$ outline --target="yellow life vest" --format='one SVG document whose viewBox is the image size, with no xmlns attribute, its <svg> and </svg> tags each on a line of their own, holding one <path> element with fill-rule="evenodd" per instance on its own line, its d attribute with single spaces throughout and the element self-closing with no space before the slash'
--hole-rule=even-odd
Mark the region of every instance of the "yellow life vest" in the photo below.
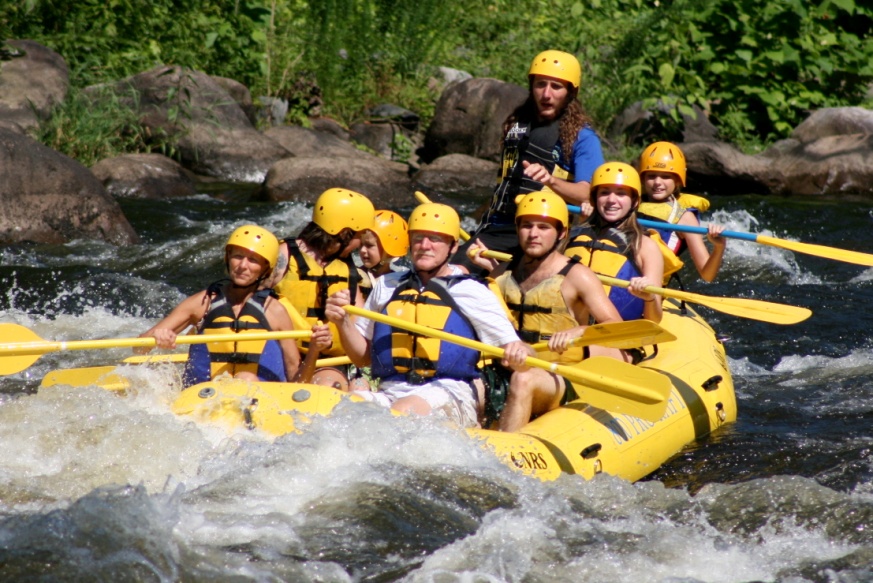
<svg viewBox="0 0 873 583">
<path fill-rule="evenodd" d="M 707 211 L 710 207 L 710 202 L 706 198 L 692 194 L 680 193 L 673 201 L 651 202 L 642 202 L 639 207 L 638 213 L 655 219 L 664 221 L 673 224 L 677 224 L 686 210 L 696 211 L 698 213 Z"/>
<path fill-rule="evenodd" d="M 640 276 L 641 272 L 635 261 L 634 252 L 624 234 L 612 227 L 599 233 L 588 224 L 574 229 L 571 233 L 572 238 L 564 252 L 567 257 L 578 257 L 580 262 L 592 269 L 595 273 L 625 280 Z M 625 289 L 604 285 L 604 290 L 624 320 L 640 319 L 643 313 L 643 300 L 635 296 Z"/>
<path fill-rule="evenodd" d="M 680 194 L 676 199 L 660 202 L 642 202 L 639 211 L 641 218 L 649 218 L 672 224 L 678 224 L 685 212 L 692 212 L 696 216 L 710 207 L 709 201 L 702 197 L 690 194 Z M 669 229 L 656 229 L 648 229 L 648 234 L 658 245 L 664 259 L 664 272 L 663 285 L 667 284 L 674 273 L 678 272 L 685 264 L 678 257 L 688 247 L 684 239 L 680 237 L 678 233 Z"/>
<path fill-rule="evenodd" d="M 684 266 L 684 262 L 664 243 L 659 232 L 654 229 L 648 229 L 648 236 L 655 241 L 662 255 L 664 263 L 664 273 L 662 283 L 666 286 L 673 274 L 679 271 Z"/>
<path fill-rule="evenodd" d="M 308 322 L 308 329 L 317 322 L 327 323 L 324 313 L 327 298 L 339 290 L 350 289 L 353 298 L 358 289 L 363 276 L 350 258 L 335 259 L 325 266 L 321 266 L 310 256 L 302 252 L 294 241 L 286 241 L 289 251 L 289 265 L 285 276 L 275 287 L 275 291 L 288 301 L 293 308 Z M 322 352 L 326 356 L 344 356 L 345 352 L 341 345 L 339 334 L 336 325 L 330 324 L 333 341 L 332 347 Z M 304 350 L 308 350 L 309 342 L 305 340 L 298 340 L 298 345 Z"/>
<path fill-rule="evenodd" d="M 555 332 L 568 329 L 579 325 L 574 315 L 567 306 L 561 292 L 561 287 L 566 275 L 579 260 L 573 259 L 557 274 L 542 281 L 526 293 L 522 292 L 512 274 L 512 263 L 504 273 L 497 278 L 497 283 L 511 313 L 513 323 L 523 341 L 533 344 L 550 339 Z M 584 358 L 584 348 L 575 346 L 562 353 L 553 352 L 546 350 L 538 351 L 537 357 L 551 362 L 562 363 L 576 363 Z"/>
</svg>

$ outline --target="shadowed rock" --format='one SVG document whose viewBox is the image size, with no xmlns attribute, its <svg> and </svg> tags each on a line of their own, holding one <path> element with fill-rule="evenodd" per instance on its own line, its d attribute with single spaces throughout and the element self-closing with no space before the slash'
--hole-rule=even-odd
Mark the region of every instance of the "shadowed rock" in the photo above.
<svg viewBox="0 0 873 583">
<path fill-rule="evenodd" d="M 190 196 L 196 194 L 196 183 L 176 161 L 159 154 L 130 154 L 102 160 L 91 168 L 92 173 L 101 181 L 109 193 L 115 197 L 132 198 L 159 199 Z"/>
<path fill-rule="evenodd" d="M 0 126 L 21 133 L 37 128 L 40 120 L 48 119 L 53 108 L 65 100 L 69 86 L 69 68 L 60 54 L 31 40 L 14 40 L 7 43 L 23 54 L 0 63 Z"/>
<path fill-rule="evenodd" d="M 0 243 L 13 243 L 25 241 L 57 244 L 80 238 L 104 240 L 114 244 L 129 244 L 138 242 L 138 236 L 123 214 L 117 202 L 111 197 L 98 179 L 86 168 L 77 162 L 44 146 L 30 138 L 5 129 L 0 129 L 0 166 L 3 176 L 0 186 Z"/>
</svg>

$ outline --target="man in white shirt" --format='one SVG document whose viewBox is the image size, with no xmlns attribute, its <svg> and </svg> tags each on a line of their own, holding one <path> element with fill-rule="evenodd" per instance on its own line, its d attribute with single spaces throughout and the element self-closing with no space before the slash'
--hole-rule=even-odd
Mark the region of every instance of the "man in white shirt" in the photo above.
<svg viewBox="0 0 873 583">
<path fill-rule="evenodd" d="M 443 204 L 427 203 L 417 207 L 409 218 L 409 230 L 412 270 L 389 274 L 376 280 L 365 309 L 501 347 L 505 350 L 504 364 L 525 371 L 524 359 L 533 354 L 529 346 L 520 341 L 501 303 L 482 281 L 466 274 L 464 270 L 448 262 L 457 249 L 460 230 L 460 220 L 455 210 Z M 439 412 L 465 427 L 478 426 L 476 395 L 472 382 L 479 377 L 477 364 L 481 355 L 475 350 L 362 318 L 354 321 L 342 307 L 349 304 L 348 292 L 341 291 L 328 298 L 325 314 L 337 327 L 348 356 L 357 367 L 371 366 L 373 376 L 381 379 L 379 392 L 358 394 L 401 412 L 425 415 Z M 316 327 L 314 334 L 323 333 Z"/>
</svg>

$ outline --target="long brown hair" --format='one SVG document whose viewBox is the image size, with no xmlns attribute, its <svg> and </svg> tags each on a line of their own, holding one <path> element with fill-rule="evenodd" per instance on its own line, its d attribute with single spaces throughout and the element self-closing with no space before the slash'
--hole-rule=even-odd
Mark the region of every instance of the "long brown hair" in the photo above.
<svg viewBox="0 0 873 583">
<path fill-rule="evenodd" d="M 585 112 L 577 98 L 578 94 L 577 90 L 565 83 L 568 87 L 567 103 L 559 115 L 559 137 L 566 163 L 570 163 L 573 158 L 573 146 L 580 130 L 586 125 L 593 125 L 592 120 Z M 505 137 L 515 122 L 532 123 L 537 119 L 537 107 L 532 95 L 532 79 L 529 83 L 529 93 L 527 99 L 508 116 L 503 125 L 503 136 Z"/>
</svg>

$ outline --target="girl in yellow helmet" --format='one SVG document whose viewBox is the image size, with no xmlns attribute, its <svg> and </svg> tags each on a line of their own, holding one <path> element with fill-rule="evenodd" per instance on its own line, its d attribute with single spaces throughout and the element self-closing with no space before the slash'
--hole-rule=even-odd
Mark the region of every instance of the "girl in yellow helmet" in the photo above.
<svg viewBox="0 0 873 583">
<path fill-rule="evenodd" d="M 471 239 L 479 239 L 489 250 L 510 251 L 517 246 L 515 223 L 516 197 L 521 194 L 546 190 L 557 194 L 570 204 L 579 205 L 589 200 L 591 178 L 594 170 L 604 162 L 600 140 L 577 98 L 581 82 L 581 66 L 574 55 L 561 51 L 549 50 L 537 55 L 532 61 L 528 75 L 529 94 L 527 100 L 513 112 L 504 123 L 502 163 L 490 206 Z M 453 258 L 453 262 L 473 268 L 466 255 L 468 244 Z"/>
<path fill-rule="evenodd" d="M 318 351 L 301 367 L 299 351 L 293 339 L 258 341 L 246 341 L 246 332 L 295 330 L 289 314 L 270 290 L 262 288 L 276 266 L 279 242 L 272 233 L 256 225 L 246 225 L 234 230 L 225 246 L 225 263 L 229 279 L 221 280 L 184 300 L 163 319 L 140 336 L 155 338 L 157 348 L 175 349 L 177 335 L 193 325 L 199 334 L 224 334 L 235 332 L 240 336 L 238 341 L 191 345 L 183 379 L 187 386 L 206 381 L 223 374 L 255 381 L 305 381 L 312 373 Z M 142 355 L 150 348 L 134 350 Z"/>
<path fill-rule="evenodd" d="M 686 182 L 686 161 L 683 152 L 674 144 L 667 142 L 656 142 L 646 148 L 640 158 L 640 172 L 643 190 L 643 200 L 639 211 L 641 217 L 659 222 L 695 226 L 700 226 L 699 213 L 708 209 L 710 203 L 702 197 L 680 193 Z M 721 266 L 727 242 L 721 235 L 724 227 L 710 222 L 707 237 L 714 249 L 711 254 L 707 248 L 702 235 L 694 233 L 682 233 L 665 228 L 656 230 L 669 249 L 677 256 L 687 249 L 701 278 L 708 282 L 714 280 Z"/>
<path fill-rule="evenodd" d="M 608 296 L 624 320 L 643 318 L 657 322 L 662 319 L 661 297 L 644 291 L 644 287 L 661 285 L 664 272 L 664 261 L 661 251 L 653 239 L 645 235 L 637 220 L 641 186 L 638 172 L 630 165 L 618 162 L 607 162 L 594 171 L 592 182 L 592 213 L 586 223 L 571 230 L 571 240 L 565 251 L 565 256 L 576 257 L 596 273 L 630 281 L 630 285 L 626 290 L 618 287 L 607 288 Z"/>
</svg>

